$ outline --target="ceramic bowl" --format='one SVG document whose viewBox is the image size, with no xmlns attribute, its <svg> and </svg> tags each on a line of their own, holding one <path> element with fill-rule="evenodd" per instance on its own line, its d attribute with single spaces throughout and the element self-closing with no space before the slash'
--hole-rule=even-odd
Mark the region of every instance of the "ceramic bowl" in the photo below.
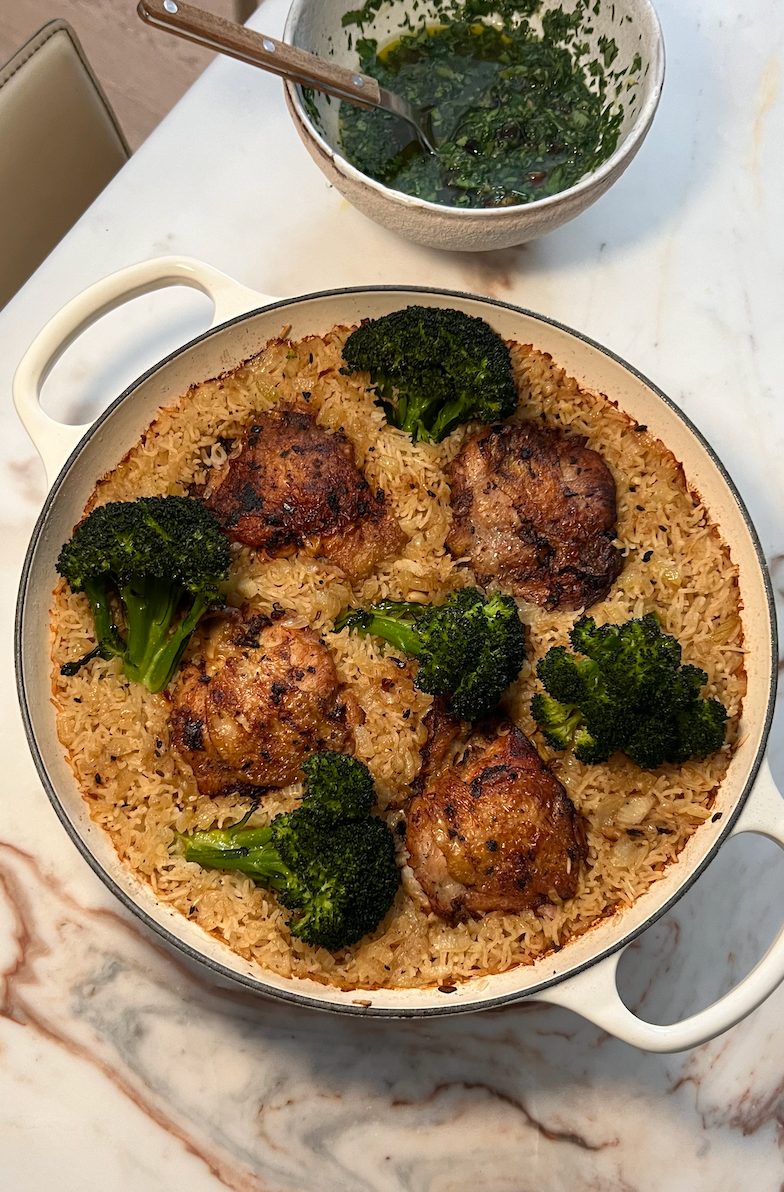
<svg viewBox="0 0 784 1192">
<path fill-rule="evenodd" d="M 600 55 L 599 42 L 603 37 L 614 40 L 618 51 L 612 65 L 613 72 L 623 72 L 617 102 L 623 105 L 624 115 L 617 146 L 611 157 L 569 189 L 537 201 L 510 207 L 490 209 L 453 208 L 418 199 L 387 187 L 360 172 L 341 154 L 337 102 L 317 93 L 306 106 L 300 85 L 285 82 L 287 105 L 301 139 L 330 182 L 362 213 L 411 241 L 431 247 L 454 250 L 475 251 L 504 248 L 543 236 L 581 213 L 609 189 L 635 157 L 653 121 L 664 79 L 664 46 L 658 18 L 649 0 L 598 0 L 587 9 L 583 38 L 592 49 L 588 61 Z M 355 69 L 359 60 L 352 46 L 358 32 L 356 26 L 342 27 L 342 17 L 358 6 L 358 0 L 292 0 L 283 38 L 293 45 Z M 438 0 L 387 0 L 364 32 L 384 46 L 400 35 L 407 17 L 438 23 Z M 575 0 L 544 0 L 539 14 L 556 7 L 575 8 Z"/>
</svg>

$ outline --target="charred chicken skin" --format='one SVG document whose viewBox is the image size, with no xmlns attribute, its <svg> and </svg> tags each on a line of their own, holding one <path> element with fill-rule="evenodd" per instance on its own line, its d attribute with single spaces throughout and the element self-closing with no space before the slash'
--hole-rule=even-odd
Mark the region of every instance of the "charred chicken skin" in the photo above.
<svg viewBox="0 0 784 1192">
<path fill-rule="evenodd" d="M 298 406 L 281 406 L 258 416 L 245 435 L 239 454 L 231 459 L 207 490 L 204 499 L 231 539 L 257 549 L 269 557 L 288 556 L 302 550 L 313 556 L 322 555 L 338 565 L 352 581 L 366 577 L 378 563 L 400 548 L 406 538 L 388 509 L 382 489 L 374 492 L 356 464 L 352 445 L 342 432 L 328 433 L 316 424 L 310 412 Z"/>
<path fill-rule="evenodd" d="M 296 780 L 306 757 L 323 750 L 347 751 L 352 743 L 352 726 L 362 718 L 354 697 L 341 690 L 331 654 L 316 633 L 285 618 L 276 621 L 258 614 L 218 624 L 209 635 L 201 664 L 185 665 L 174 693 L 171 720 L 172 743 L 192 768 L 200 793 L 212 796 L 234 790 L 249 794 L 266 787 L 280 788 Z"/>
<path fill-rule="evenodd" d="M 551 610 L 587 608 L 603 598 L 622 569 L 622 558 L 615 546 L 616 496 L 614 479 L 601 456 L 586 446 L 586 438 L 553 428 L 531 424 L 494 426 L 467 443 L 452 463 L 452 500 L 453 524 L 446 545 L 454 557 L 468 557 L 479 582 L 484 586 L 495 579 L 501 590 Z"/>
<path fill-rule="evenodd" d="M 493 911 L 516 913 L 575 896 L 580 865 L 586 856 L 585 826 L 563 787 L 543 763 L 531 742 L 508 720 L 498 719 L 476 725 L 454 760 L 446 761 L 461 730 L 460 722 L 436 705 L 426 719 L 428 734 L 420 793 L 413 798 L 408 821 L 407 840 L 411 867 L 436 914 L 453 923 Z"/>
</svg>

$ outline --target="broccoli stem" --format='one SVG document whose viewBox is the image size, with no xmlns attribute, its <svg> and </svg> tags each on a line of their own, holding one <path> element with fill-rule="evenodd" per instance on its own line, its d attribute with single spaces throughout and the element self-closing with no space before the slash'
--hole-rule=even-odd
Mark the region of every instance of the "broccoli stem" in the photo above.
<svg viewBox="0 0 784 1192">
<path fill-rule="evenodd" d="M 422 646 L 421 639 L 415 628 L 404 623 L 393 617 L 372 613 L 363 618 L 359 631 L 363 634 L 369 634 L 381 637 L 397 649 L 416 657 L 421 653 Z M 401 604 L 401 609 L 409 607 Z M 415 609 L 419 606 L 411 605 Z"/>
<path fill-rule="evenodd" d="M 563 735 L 565 741 L 572 741 L 579 730 L 584 727 L 584 721 L 583 714 L 577 706 L 565 704 L 561 706 L 561 718 L 557 725 L 558 732 Z M 553 729 L 557 726 L 553 724 Z"/>
<path fill-rule="evenodd" d="M 568 748 L 573 742 L 575 736 L 585 723 L 581 710 L 574 704 L 561 702 L 546 694 L 537 693 L 532 699 L 531 708 L 532 714 L 547 741 L 553 748 L 561 750 Z"/>
<path fill-rule="evenodd" d="M 196 597 L 191 608 L 172 631 L 172 624 L 185 591 L 167 580 L 136 576 L 121 591 L 127 622 L 127 642 L 123 673 L 131 679 L 142 683 L 153 693 L 161 691 L 168 685 L 191 635 L 209 603 L 202 597 Z"/>
<path fill-rule="evenodd" d="M 214 868 L 239 870 L 277 890 L 284 890 L 293 884 L 293 876 L 270 841 L 272 832 L 270 827 L 243 829 L 242 825 L 247 821 L 250 812 L 236 825 L 228 829 L 204 831 L 178 836 L 184 843 L 184 856 L 187 861 L 194 861 L 206 868 Z"/>
<path fill-rule="evenodd" d="M 116 654 L 122 654 L 125 648 L 113 620 L 109 596 L 109 588 L 104 578 L 96 580 L 90 580 L 85 583 L 84 590 L 88 598 L 93 615 L 98 643 L 103 657 L 108 659 Z"/>
<path fill-rule="evenodd" d="M 430 430 L 433 441 L 437 443 L 442 441 L 456 426 L 470 418 L 465 409 L 465 403 L 459 398 L 448 403 L 442 408 Z"/>
<path fill-rule="evenodd" d="M 398 398 L 397 417 L 397 426 L 404 431 L 411 434 L 415 441 L 430 441 L 434 436 L 427 425 L 431 415 L 441 399 L 439 395 L 435 395 L 429 398 L 421 394 L 409 394 Z"/>
</svg>

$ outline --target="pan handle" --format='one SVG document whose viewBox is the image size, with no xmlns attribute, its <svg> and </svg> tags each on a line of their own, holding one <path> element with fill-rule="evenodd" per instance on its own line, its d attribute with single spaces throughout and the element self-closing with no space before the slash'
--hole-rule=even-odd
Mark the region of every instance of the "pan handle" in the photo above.
<svg viewBox="0 0 784 1192">
<path fill-rule="evenodd" d="M 105 314 L 132 299 L 161 288 L 180 285 L 198 289 L 212 299 L 215 308 L 212 326 L 216 326 L 241 313 L 270 304 L 275 299 L 246 288 L 213 267 L 193 258 L 169 256 L 157 258 L 132 265 L 97 282 L 72 299 L 40 331 L 20 362 L 13 379 L 13 398 L 17 413 L 42 459 L 50 486 L 73 449 L 90 428 L 90 424 L 75 426 L 59 423 L 45 414 L 40 405 L 41 388 L 55 363 L 80 334 Z"/>
<path fill-rule="evenodd" d="M 616 970 L 624 949 L 551 989 L 536 995 L 536 999 L 570 1009 L 615 1036 L 645 1051 L 664 1053 L 686 1050 L 703 1044 L 736 1024 L 764 1001 L 784 979 L 784 926 L 764 956 L 750 973 L 728 993 L 703 1011 L 672 1025 L 656 1025 L 640 1019 L 623 1004 L 617 991 Z M 773 780 L 768 763 L 765 758 L 752 792 L 731 835 L 750 832 L 767 836 L 784 849 L 784 801 Z"/>
</svg>

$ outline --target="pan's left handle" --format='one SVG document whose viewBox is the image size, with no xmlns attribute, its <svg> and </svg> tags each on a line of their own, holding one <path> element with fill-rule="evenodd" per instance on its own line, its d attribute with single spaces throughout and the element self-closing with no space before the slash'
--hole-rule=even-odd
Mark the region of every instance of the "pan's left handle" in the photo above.
<svg viewBox="0 0 784 1192">
<path fill-rule="evenodd" d="M 13 400 L 20 418 L 43 461 L 49 487 L 74 449 L 91 425 L 72 426 L 59 423 L 45 414 L 40 405 L 41 388 L 55 363 L 80 334 L 101 317 L 129 300 L 158 289 L 180 284 L 200 290 L 213 300 L 215 309 L 212 327 L 250 310 L 267 305 L 277 300 L 244 287 L 210 265 L 193 258 L 168 256 L 137 263 L 98 281 L 67 303 L 41 330 L 21 360 L 13 379 Z"/>
</svg>

